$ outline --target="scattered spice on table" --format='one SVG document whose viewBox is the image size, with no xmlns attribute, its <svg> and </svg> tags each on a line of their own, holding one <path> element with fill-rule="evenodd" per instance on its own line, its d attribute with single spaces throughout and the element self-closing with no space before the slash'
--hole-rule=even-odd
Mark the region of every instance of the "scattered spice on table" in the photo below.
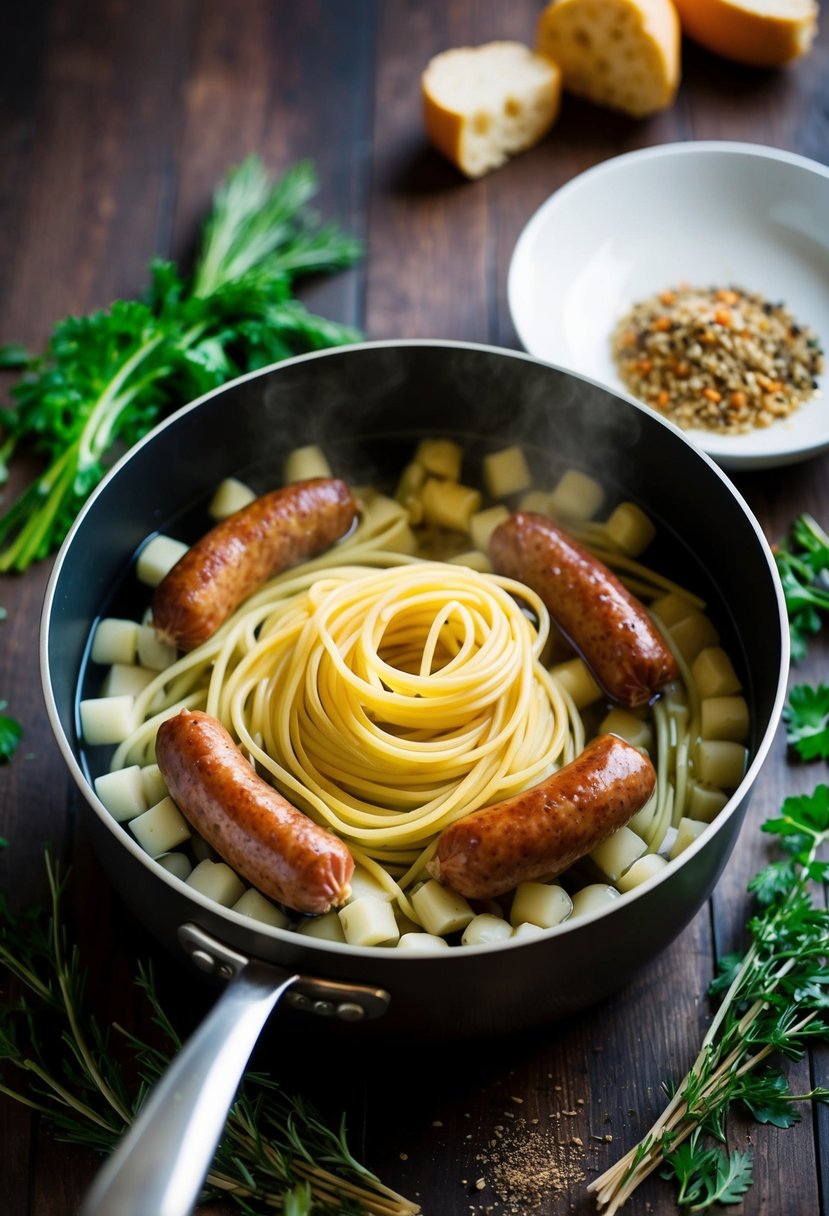
<svg viewBox="0 0 829 1216">
<path fill-rule="evenodd" d="M 579 1137 L 561 1134 L 560 1128 L 539 1126 L 539 1120 L 520 1117 L 510 1124 L 498 1125 L 495 1138 L 489 1140 L 487 1148 L 476 1156 L 477 1177 L 471 1183 L 471 1193 L 480 1196 L 480 1205 L 472 1203 L 469 1213 L 480 1216 L 488 1212 L 500 1216 L 525 1216 L 545 1210 L 551 1196 L 566 1194 L 576 1184 L 585 1179 L 583 1142 Z"/>
<path fill-rule="evenodd" d="M 795 319 L 783 302 L 769 302 L 759 294 L 736 287 L 697 287 L 681 285 L 640 301 L 619 321 L 612 334 L 612 351 L 621 379 L 632 394 L 685 429 L 699 428 L 726 434 L 739 434 L 766 427 L 791 415 L 818 392 L 817 378 L 825 366 L 819 337 L 811 328 Z"/>
</svg>

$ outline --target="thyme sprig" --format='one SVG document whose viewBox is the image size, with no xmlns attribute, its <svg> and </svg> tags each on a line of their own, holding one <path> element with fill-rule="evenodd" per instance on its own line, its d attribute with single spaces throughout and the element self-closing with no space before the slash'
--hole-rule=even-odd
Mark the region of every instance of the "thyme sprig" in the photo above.
<svg viewBox="0 0 829 1216">
<path fill-rule="evenodd" d="M 181 1045 L 181 1038 L 161 1005 L 150 967 L 140 967 L 135 981 L 163 1046 L 148 1042 L 117 1024 L 105 1028 L 86 1008 L 87 977 L 76 945 L 70 944 L 62 919 L 61 902 L 65 882 L 47 855 L 50 908 L 48 914 L 38 910 L 14 914 L 0 896 L 0 967 L 16 979 L 21 995 L 0 1007 L 0 1091 L 46 1119 L 58 1137 L 108 1155 L 133 1121 L 149 1089 L 154 1086 Z M 386 1186 L 354 1157 L 348 1146 L 344 1115 L 333 1130 L 301 1096 L 288 1095 L 265 1074 L 246 1072 L 205 1184 L 204 1201 L 222 1196 L 233 1200 L 243 1212 L 274 1211 L 292 1216 L 415 1216 L 420 1208 Z"/>
<path fill-rule="evenodd" d="M 612 1167 L 587 1186 L 608 1216 L 618 1211 L 645 1178 L 661 1167 L 678 1180 L 680 1200 L 689 1212 L 699 1212 L 717 1203 L 737 1203 L 751 1183 L 752 1155 L 709 1146 L 706 1136 L 725 1143 L 727 1116 L 733 1102 L 741 1101 L 758 1120 L 788 1127 L 799 1119 L 798 1102 L 829 1101 L 829 1089 L 818 1087 L 804 1094 L 792 1094 L 781 1072 L 760 1068 L 773 1054 L 795 1060 L 801 1058 L 810 1040 L 829 1037 L 829 910 L 815 901 L 815 891 L 829 878 L 829 863 L 818 856 L 829 838 L 829 787 L 820 784 L 811 795 L 787 797 L 778 817 L 764 822 L 763 830 L 777 836 L 783 856 L 764 867 L 748 884 L 758 907 L 748 926 L 752 942 L 744 955 L 723 957 L 711 991 L 722 998 L 694 1063 L 645 1137 Z"/>
</svg>

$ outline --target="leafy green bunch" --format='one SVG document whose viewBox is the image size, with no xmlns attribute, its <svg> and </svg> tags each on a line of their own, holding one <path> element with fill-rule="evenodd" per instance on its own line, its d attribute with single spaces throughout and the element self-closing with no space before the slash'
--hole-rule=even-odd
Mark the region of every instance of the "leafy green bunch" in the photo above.
<svg viewBox="0 0 829 1216">
<path fill-rule="evenodd" d="M 788 535 L 773 550 L 783 588 L 788 617 L 793 661 L 800 662 L 807 656 L 809 641 L 820 632 L 829 614 L 829 536 L 811 515 L 803 514 L 794 519 Z M 829 684 L 820 683 L 813 685 L 800 683 L 791 688 L 783 716 L 787 731 L 787 742 L 801 760 L 829 759 Z"/>
<path fill-rule="evenodd" d="M 21 571 L 50 552 L 62 541 L 83 502 L 102 476 L 116 446 L 132 446 L 165 413 L 234 378 L 295 354 L 356 341 L 358 331 L 310 313 L 292 294 L 297 276 L 349 267 L 361 254 L 360 244 L 332 224 L 320 225 L 307 206 L 317 187 L 310 164 L 299 163 L 273 183 L 258 158 L 250 157 L 230 173 L 215 195 L 191 276 L 185 276 L 174 263 L 155 259 L 150 266 L 150 283 L 142 300 L 116 301 L 109 309 L 83 317 L 70 317 L 56 324 L 44 355 L 30 355 L 18 346 L 0 347 L 0 367 L 21 373 L 11 390 L 12 405 L 3 415 L 4 438 L 0 448 L 0 481 L 6 478 L 8 462 L 20 443 L 27 440 L 46 460 L 45 470 L 0 517 L 0 572 Z"/>
<path fill-rule="evenodd" d="M 0 896 L 0 971 L 16 980 L 22 994 L 0 1006 L 0 1091 L 44 1117 L 60 1139 L 110 1154 L 139 1111 L 146 1094 L 164 1073 L 172 1054 L 181 1048 L 181 1039 L 159 1002 L 151 969 L 141 968 L 136 981 L 158 1033 L 151 1044 L 115 1025 L 105 1028 L 86 1008 L 87 977 L 77 947 L 69 945 L 61 914 L 62 881 L 47 857 L 51 904 L 48 916 L 40 909 L 14 915 Z M 274 1211 L 290 1216 L 414 1216 L 420 1209 L 386 1186 L 354 1158 L 347 1145 L 344 1120 L 333 1131 L 302 1097 L 287 1095 L 265 1075 L 248 1070 L 243 1079 L 205 1184 L 203 1199 L 231 1198 L 243 1212 Z"/>
<path fill-rule="evenodd" d="M 800 662 L 807 656 L 809 639 L 818 633 L 829 610 L 829 536 L 810 514 L 802 514 L 793 520 L 789 533 L 772 549 L 782 585 L 788 617 L 793 661 Z"/>
<path fill-rule="evenodd" d="M 779 817 L 766 821 L 762 830 L 777 836 L 783 856 L 764 867 L 749 883 L 757 908 L 748 925 L 751 941 L 746 953 L 722 958 L 711 992 L 720 1002 L 693 1066 L 679 1084 L 672 1088 L 669 1104 L 640 1143 L 588 1187 L 608 1216 L 618 1211 L 641 1182 L 658 1168 L 677 1181 L 679 1202 L 688 1212 L 699 1212 L 718 1204 L 738 1203 L 752 1182 L 752 1152 L 728 1151 L 725 1146 L 727 1117 L 733 1103 L 741 1103 L 756 1120 L 788 1128 L 800 1118 L 797 1103 L 829 1100 L 829 1089 L 818 1087 L 806 1093 L 792 1094 L 781 1070 L 763 1066 L 772 1055 L 798 1060 L 811 1040 L 829 1038 L 829 913 L 822 899 L 814 898 L 829 875 L 829 863 L 818 856 L 829 838 L 829 787 L 820 784 L 811 795 L 786 798 Z"/>
</svg>

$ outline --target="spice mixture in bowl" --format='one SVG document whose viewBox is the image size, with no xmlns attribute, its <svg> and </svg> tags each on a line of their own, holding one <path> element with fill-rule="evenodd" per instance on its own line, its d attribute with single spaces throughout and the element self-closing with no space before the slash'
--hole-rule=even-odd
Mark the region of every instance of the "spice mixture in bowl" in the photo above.
<svg viewBox="0 0 829 1216">
<path fill-rule="evenodd" d="M 613 355 L 623 382 L 632 393 L 685 429 L 695 427 L 731 433 L 745 433 L 789 416 L 815 394 L 824 364 L 819 338 L 811 328 L 799 323 L 782 302 L 771 303 L 758 294 L 735 288 L 680 286 L 639 301 L 619 322 L 612 336 Z"/>
<path fill-rule="evenodd" d="M 635 397 L 683 429 L 687 438 L 726 469 L 761 469 L 799 462 L 829 449 L 829 408 L 819 354 L 829 343 L 829 228 L 829 167 L 778 149 L 729 141 L 692 141 L 640 149 L 602 162 L 563 185 L 537 210 L 519 237 L 511 260 L 507 287 L 511 317 L 520 342 L 532 355 Z"/>
</svg>

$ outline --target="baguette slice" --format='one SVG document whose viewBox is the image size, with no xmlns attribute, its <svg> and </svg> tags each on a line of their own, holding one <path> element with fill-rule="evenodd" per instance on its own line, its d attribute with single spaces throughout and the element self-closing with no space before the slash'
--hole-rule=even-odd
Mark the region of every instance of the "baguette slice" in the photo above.
<svg viewBox="0 0 829 1216">
<path fill-rule="evenodd" d="M 432 58 L 421 77 L 425 127 L 430 140 L 438 150 L 470 178 L 476 178 L 504 164 L 510 156 L 535 144 L 552 126 L 558 114 L 561 94 L 561 73 L 556 65 L 519 42 L 498 41 L 475 47 L 464 47 L 448 50 Z"/>
<path fill-rule="evenodd" d="M 644 117 L 667 107 L 673 102 L 680 78 L 680 25 L 672 0 L 553 0 L 540 14 L 537 32 L 537 49 L 561 66 L 565 89 L 598 104 L 638 117 Z"/>
<path fill-rule="evenodd" d="M 731 60 L 756 67 L 774 67 L 781 66 L 805 54 L 811 47 L 817 32 L 818 5 L 815 0 L 675 0 L 683 33 L 709 50 Z"/>
</svg>

